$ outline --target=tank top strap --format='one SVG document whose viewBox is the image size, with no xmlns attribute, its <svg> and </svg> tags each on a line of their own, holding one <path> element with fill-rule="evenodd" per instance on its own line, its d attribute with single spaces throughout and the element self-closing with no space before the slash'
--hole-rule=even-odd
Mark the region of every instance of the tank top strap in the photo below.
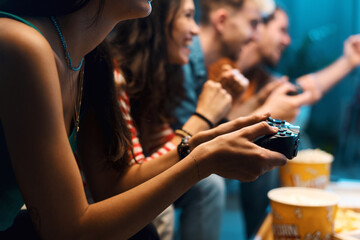
<svg viewBox="0 0 360 240">
<path fill-rule="evenodd" d="M 21 22 L 33 28 L 39 32 L 41 34 L 42 34 L 40 30 L 38 28 L 28 21 L 20 17 L 13 14 L 1 11 L 0 12 L 0 18 L 4 17 L 6 18 L 10 18 Z"/>
</svg>

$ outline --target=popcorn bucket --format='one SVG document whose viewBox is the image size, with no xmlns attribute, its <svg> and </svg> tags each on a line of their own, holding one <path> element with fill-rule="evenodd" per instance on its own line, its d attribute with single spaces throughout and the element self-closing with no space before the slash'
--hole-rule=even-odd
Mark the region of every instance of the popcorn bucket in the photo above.
<svg viewBox="0 0 360 240">
<path fill-rule="evenodd" d="M 273 223 L 272 223 L 274 238 L 276 240 L 331 240 L 334 232 L 334 223 L 338 200 L 338 196 L 320 189 L 296 187 L 283 187 L 281 188 L 273 189 L 268 194 L 272 209 Z"/>
<path fill-rule="evenodd" d="M 306 187 L 319 188 L 324 189 L 328 185 L 330 176 L 331 164 L 333 160 L 333 156 L 319 149 L 310 149 L 306 150 L 299 151 L 297 156 L 293 159 L 288 161 L 288 163 L 280 168 L 280 179 L 283 187 L 287 187 L 287 186 Z"/>
</svg>

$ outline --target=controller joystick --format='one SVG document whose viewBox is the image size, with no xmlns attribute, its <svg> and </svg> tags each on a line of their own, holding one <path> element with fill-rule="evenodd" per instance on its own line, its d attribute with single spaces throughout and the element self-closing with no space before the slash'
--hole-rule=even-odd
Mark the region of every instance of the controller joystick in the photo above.
<svg viewBox="0 0 360 240">
<path fill-rule="evenodd" d="M 300 139 L 300 127 L 291 124 L 283 120 L 269 118 L 265 121 L 271 126 L 277 127 L 279 129 L 277 133 L 269 135 L 265 135 L 260 137 L 253 142 L 256 144 L 267 149 L 281 153 L 285 155 L 288 159 L 292 159 L 297 155 L 298 147 Z"/>
</svg>

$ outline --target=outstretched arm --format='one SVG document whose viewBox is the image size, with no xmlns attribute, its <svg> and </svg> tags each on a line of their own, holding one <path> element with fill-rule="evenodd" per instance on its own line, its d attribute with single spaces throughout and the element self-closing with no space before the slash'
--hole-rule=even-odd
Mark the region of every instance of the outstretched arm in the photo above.
<svg viewBox="0 0 360 240">
<path fill-rule="evenodd" d="M 325 93 L 348 74 L 356 67 L 360 65 L 360 35 L 353 35 L 346 40 L 344 44 L 344 52 L 342 56 L 333 63 L 327 67 L 317 72 L 310 74 L 305 75 L 297 79 L 297 83 L 299 83 L 305 91 L 310 91 L 312 96 L 309 100 L 308 104 L 312 104 L 319 100 L 322 96 Z"/>
<path fill-rule="evenodd" d="M 273 118 L 277 118 L 291 122 L 295 119 L 299 112 L 299 108 L 307 102 L 310 97 L 310 93 L 306 92 L 293 96 L 289 96 L 288 93 L 291 92 L 296 91 L 296 87 L 288 82 L 283 82 L 278 88 L 271 92 L 269 96 L 266 100 L 264 104 L 254 111 L 254 113 L 270 112 Z"/>
</svg>

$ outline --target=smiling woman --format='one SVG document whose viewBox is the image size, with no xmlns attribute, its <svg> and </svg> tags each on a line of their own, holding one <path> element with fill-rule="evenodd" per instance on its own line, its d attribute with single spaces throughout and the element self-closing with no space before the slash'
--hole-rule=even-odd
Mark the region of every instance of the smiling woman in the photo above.
<svg viewBox="0 0 360 240">
<path fill-rule="evenodd" d="M 188 63 L 190 51 L 189 47 L 192 43 L 193 36 L 198 34 L 199 28 L 196 24 L 194 20 L 194 16 L 195 12 L 193 0 L 183 0 L 180 9 L 176 12 L 174 17 L 172 31 L 170 32 L 166 32 L 166 37 L 168 56 L 168 61 L 172 64 L 176 64 L 183 65 Z M 173 20 L 168 19 L 169 23 Z"/>
<path fill-rule="evenodd" d="M 195 9 L 193 0 L 157 0 L 153 6 L 153 14 L 148 18 L 125 22 L 119 24 L 111 37 L 112 43 L 117 52 L 116 57 L 119 69 L 115 73 L 116 79 L 125 81 L 120 82 L 119 97 L 123 112 L 129 113 L 128 123 L 132 117 L 135 122 L 131 128 L 133 138 L 135 159 L 139 164 L 134 164 L 131 169 L 141 168 L 145 172 L 160 173 L 177 162 L 176 147 L 181 141 L 181 137 L 185 134 L 193 134 L 210 128 L 226 114 L 231 104 L 231 96 L 218 84 L 210 81 L 205 86 L 198 104 L 197 113 L 184 125 L 182 130 L 173 131 L 168 125 L 173 119 L 173 110 L 178 101 L 182 99 L 183 65 L 189 62 L 190 48 L 194 36 L 198 34 L 199 29 L 194 20 Z M 217 239 L 219 235 L 220 225 L 225 196 L 223 179 L 217 176 L 212 176 L 203 180 L 190 189 L 185 195 L 175 202 L 175 207 L 182 209 L 180 231 L 183 239 Z M 123 181 L 123 185 L 139 184 L 147 179 L 150 175 L 132 170 L 127 173 Z M 137 172 L 135 182 L 132 176 L 131 171 Z M 149 158 L 144 159 L 143 147 Z"/>
</svg>

